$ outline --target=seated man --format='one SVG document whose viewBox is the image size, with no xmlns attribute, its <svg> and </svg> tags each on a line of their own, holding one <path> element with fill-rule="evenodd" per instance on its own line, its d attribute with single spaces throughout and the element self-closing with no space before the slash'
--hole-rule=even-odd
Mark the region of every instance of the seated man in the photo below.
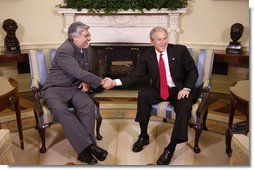
<svg viewBox="0 0 254 170">
<path fill-rule="evenodd" d="M 89 27 L 81 22 L 73 22 L 68 29 L 68 39 L 60 45 L 52 62 L 52 64 L 44 86 L 42 92 L 43 97 L 45 98 L 46 104 L 52 113 L 54 119 L 60 123 L 63 128 L 65 134 L 71 144 L 78 155 L 78 160 L 91 164 L 97 163 L 97 159 L 101 161 L 105 160 L 108 154 L 108 152 L 96 145 L 96 141 L 94 133 L 95 115 L 95 104 L 90 94 L 88 93 L 89 87 L 95 88 L 101 85 L 104 86 L 110 81 L 105 80 L 90 72 L 92 65 L 92 53 L 88 44 L 91 39 L 91 35 L 88 31 Z M 74 106 L 75 112 L 69 111 L 68 106 L 70 103 Z"/>
<path fill-rule="evenodd" d="M 121 85 L 126 86 L 132 85 L 140 81 L 144 77 L 149 74 L 152 80 L 151 85 L 140 90 L 138 94 L 137 113 L 135 121 L 139 122 L 140 128 L 140 134 L 137 141 L 134 144 L 132 149 L 134 152 L 138 152 L 142 151 L 144 146 L 149 144 L 149 136 L 147 132 L 148 125 L 151 114 L 151 106 L 162 101 L 170 101 L 173 105 L 176 113 L 176 117 L 171 137 L 171 141 L 165 148 L 163 152 L 157 161 L 157 165 L 165 165 L 169 164 L 174 153 L 177 144 L 188 141 L 188 123 L 191 116 L 192 105 L 197 97 L 197 89 L 195 88 L 195 84 L 198 77 L 198 73 L 196 65 L 187 48 L 182 45 L 178 45 L 168 44 L 168 33 L 164 28 L 156 27 L 150 31 L 150 40 L 153 47 L 147 50 L 141 58 L 138 66 L 128 76 L 117 79 L 111 82 L 112 87 Z"/>
</svg>

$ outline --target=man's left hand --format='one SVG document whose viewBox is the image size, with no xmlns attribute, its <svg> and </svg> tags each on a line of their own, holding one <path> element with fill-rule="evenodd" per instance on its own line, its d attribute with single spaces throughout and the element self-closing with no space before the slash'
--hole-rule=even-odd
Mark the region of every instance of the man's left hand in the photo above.
<svg viewBox="0 0 254 170">
<path fill-rule="evenodd" d="M 184 97 L 188 98 L 190 91 L 188 89 L 184 88 L 178 92 L 177 99 L 180 100 L 182 98 L 186 98 Z"/>
<path fill-rule="evenodd" d="M 80 88 L 82 92 L 88 92 L 89 88 L 89 85 L 83 82 L 78 86 L 79 90 Z"/>
</svg>

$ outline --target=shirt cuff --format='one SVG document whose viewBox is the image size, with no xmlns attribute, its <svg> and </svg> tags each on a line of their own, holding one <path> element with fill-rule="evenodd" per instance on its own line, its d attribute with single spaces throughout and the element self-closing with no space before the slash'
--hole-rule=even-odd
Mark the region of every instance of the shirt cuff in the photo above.
<svg viewBox="0 0 254 170">
<path fill-rule="evenodd" d="M 122 86 L 122 83 L 120 79 L 114 79 L 115 83 L 115 86 Z"/>
<path fill-rule="evenodd" d="M 189 91 L 190 93 L 191 91 L 191 89 L 184 87 L 186 88 L 182 88 Z"/>
</svg>

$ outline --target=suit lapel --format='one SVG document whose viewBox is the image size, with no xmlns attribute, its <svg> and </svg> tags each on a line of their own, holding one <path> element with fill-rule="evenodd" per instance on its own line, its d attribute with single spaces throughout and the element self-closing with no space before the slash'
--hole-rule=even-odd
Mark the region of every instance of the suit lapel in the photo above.
<svg viewBox="0 0 254 170">
<path fill-rule="evenodd" d="M 154 74 L 159 76 L 159 71 L 157 70 L 159 70 L 157 58 L 154 47 L 153 50 L 153 51 L 149 57 L 150 62 L 147 63 L 151 63 L 151 67 L 152 71 L 151 73 L 155 73 Z"/>
<path fill-rule="evenodd" d="M 167 50 L 168 58 L 169 68 L 171 75 L 171 76 L 174 81 L 175 77 L 174 78 L 175 74 L 171 74 L 174 72 L 176 65 L 176 58 L 175 51 L 171 49 L 174 47 L 169 44 Z"/>
</svg>

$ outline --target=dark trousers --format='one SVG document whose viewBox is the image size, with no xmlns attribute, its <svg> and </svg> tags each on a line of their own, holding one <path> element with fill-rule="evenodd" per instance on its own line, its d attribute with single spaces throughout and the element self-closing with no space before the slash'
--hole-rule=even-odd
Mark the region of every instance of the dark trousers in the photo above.
<svg viewBox="0 0 254 170">
<path fill-rule="evenodd" d="M 191 116 L 191 113 L 193 101 L 193 97 L 192 93 L 190 93 L 188 98 L 185 98 L 178 100 L 177 97 L 178 92 L 176 88 L 170 88 L 170 95 L 167 100 L 171 102 L 174 107 L 174 110 L 176 114 L 176 118 L 174 124 L 171 137 L 171 140 L 177 140 L 178 142 L 179 143 L 184 142 L 188 140 L 188 122 Z M 154 104 L 158 103 L 163 100 L 160 96 L 159 92 L 155 90 L 152 86 L 150 86 L 140 90 L 138 94 L 137 111 L 135 121 L 144 124 L 148 125 L 150 119 L 151 113 L 151 106 Z"/>
</svg>

